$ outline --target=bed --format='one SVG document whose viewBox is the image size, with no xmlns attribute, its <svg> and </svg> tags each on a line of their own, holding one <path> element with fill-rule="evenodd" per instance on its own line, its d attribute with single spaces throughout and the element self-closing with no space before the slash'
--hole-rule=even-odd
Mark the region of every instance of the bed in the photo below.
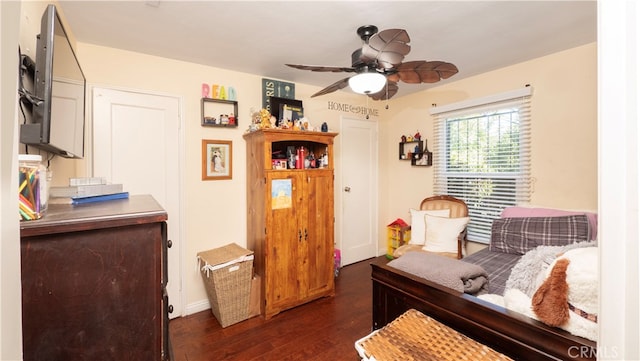
<svg viewBox="0 0 640 361">
<path fill-rule="evenodd" d="M 559 328 L 549 326 L 537 320 L 469 294 L 442 285 L 389 265 L 389 261 L 382 257 L 372 261 L 373 303 L 373 313 L 372 328 L 378 330 L 411 309 L 415 309 L 483 344 L 517 360 L 596 360 L 596 342 L 572 334 Z M 489 258 L 501 256 L 489 248 L 467 257 L 469 261 L 475 261 L 481 264 Z M 519 257 L 512 257 L 501 270 L 502 278 L 508 277 L 509 272 Z M 504 288 L 504 284 L 490 288 L 491 293 L 501 292 Z M 489 286 L 493 283 L 491 277 L 493 270 L 489 272 Z M 503 262 L 494 262 L 498 269 Z"/>
</svg>

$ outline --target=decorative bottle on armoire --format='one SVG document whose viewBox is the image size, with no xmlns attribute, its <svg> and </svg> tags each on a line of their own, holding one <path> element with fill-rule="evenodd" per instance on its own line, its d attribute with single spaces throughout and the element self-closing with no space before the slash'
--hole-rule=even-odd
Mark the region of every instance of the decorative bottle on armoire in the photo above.
<svg viewBox="0 0 640 361">
<path fill-rule="evenodd" d="M 256 274 L 261 278 L 261 313 L 267 319 L 282 311 L 321 297 L 334 295 L 334 185 L 333 142 L 338 133 L 264 129 L 244 134 L 247 150 L 247 247 L 254 251 L 254 266 Z M 303 148 L 307 154 L 327 154 L 323 167 L 292 167 L 289 163 L 288 169 L 282 169 L 276 166 L 272 155 L 288 153 L 292 146 L 299 150 Z M 301 158 L 303 165 L 305 160 L 304 154 Z"/>
</svg>

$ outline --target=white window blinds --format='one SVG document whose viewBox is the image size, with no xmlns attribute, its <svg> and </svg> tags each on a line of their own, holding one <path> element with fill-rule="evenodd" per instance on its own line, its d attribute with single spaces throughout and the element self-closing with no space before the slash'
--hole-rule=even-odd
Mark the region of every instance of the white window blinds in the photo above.
<svg viewBox="0 0 640 361">
<path fill-rule="evenodd" d="M 433 153 L 434 163 L 434 189 L 436 194 L 447 194 L 463 200 L 467 203 L 471 220 L 468 226 L 468 239 L 488 244 L 490 238 L 492 221 L 499 217 L 505 207 L 529 202 L 531 190 L 530 159 L 530 112 L 531 86 L 518 90 L 478 99 L 432 108 L 431 114 L 435 116 Z"/>
</svg>

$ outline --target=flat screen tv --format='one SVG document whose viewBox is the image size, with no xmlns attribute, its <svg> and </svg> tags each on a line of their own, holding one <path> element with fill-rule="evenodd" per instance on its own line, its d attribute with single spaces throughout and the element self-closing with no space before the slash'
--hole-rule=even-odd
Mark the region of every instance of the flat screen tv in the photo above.
<svg viewBox="0 0 640 361">
<path fill-rule="evenodd" d="M 86 80 L 71 44 L 54 5 L 48 5 L 42 17 L 41 24 L 41 31 L 37 38 L 34 91 L 38 101 L 34 104 L 31 121 L 21 125 L 20 132 L 20 142 L 67 158 L 84 158 L 85 98 Z"/>
</svg>

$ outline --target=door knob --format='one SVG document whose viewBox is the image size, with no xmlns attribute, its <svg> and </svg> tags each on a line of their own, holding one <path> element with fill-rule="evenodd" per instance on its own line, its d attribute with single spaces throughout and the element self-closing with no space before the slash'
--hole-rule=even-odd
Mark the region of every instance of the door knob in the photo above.
<svg viewBox="0 0 640 361">
<path fill-rule="evenodd" d="M 346 192 L 350 192 L 351 188 L 347 186 L 345 187 L 344 188 L 345 193 Z"/>
</svg>

